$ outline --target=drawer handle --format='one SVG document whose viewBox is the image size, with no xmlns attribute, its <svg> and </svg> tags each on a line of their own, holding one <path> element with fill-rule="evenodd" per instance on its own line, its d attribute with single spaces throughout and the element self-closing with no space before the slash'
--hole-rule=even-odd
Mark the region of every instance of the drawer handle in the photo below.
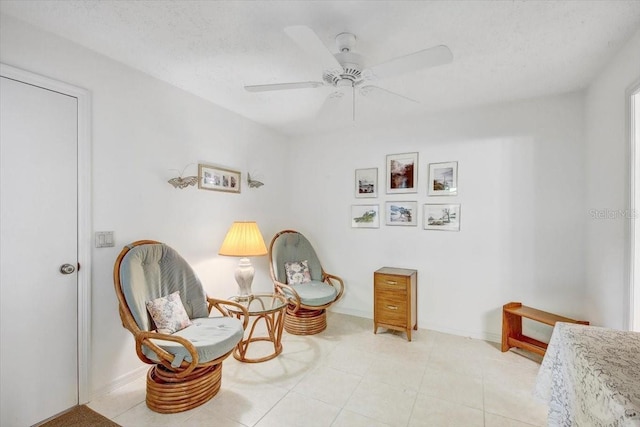
<svg viewBox="0 0 640 427">
<path fill-rule="evenodd" d="M 399 283 L 396 281 L 387 281 L 387 284 L 392 285 L 396 285 Z"/>
<path fill-rule="evenodd" d="M 397 306 L 389 305 L 387 305 L 387 308 L 393 310 L 397 310 L 398 308 Z"/>
</svg>

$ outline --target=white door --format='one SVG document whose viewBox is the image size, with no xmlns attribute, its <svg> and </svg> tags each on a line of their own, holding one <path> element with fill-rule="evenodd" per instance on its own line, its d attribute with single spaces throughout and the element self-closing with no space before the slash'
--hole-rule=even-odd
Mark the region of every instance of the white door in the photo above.
<svg viewBox="0 0 640 427">
<path fill-rule="evenodd" d="M 31 425 L 76 405 L 78 401 L 78 276 L 76 271 L 78 259 L 78 184 L 77 180 L 78 100 L 74 97 L 0 76 L 0 198 L 0 305 L 0 366 L 1 426 Z M 67 274 L 61 272 L 61 266 L 69 264 Z"/>
<path fill-rule="evenodd" d="M 632 191 L 631 198 L 631 208 L 630 217 L 631 225 L 630 229 L 632 234 L 630 237 L 631 249 L 630 247 L 631 260 L 630 265 L 631 269 L 630 274 L 630 312 L 631 312 L 629 329 L 633 331 L 640 332 L 640 83 L 635 86 L 629 101 L 630 113 L 629 123 L 630 125 L 630 143 L 632 144 L 631 151 L 634 155 L 633 156 L 631 168 L 631 187 Z"/>
</svg>

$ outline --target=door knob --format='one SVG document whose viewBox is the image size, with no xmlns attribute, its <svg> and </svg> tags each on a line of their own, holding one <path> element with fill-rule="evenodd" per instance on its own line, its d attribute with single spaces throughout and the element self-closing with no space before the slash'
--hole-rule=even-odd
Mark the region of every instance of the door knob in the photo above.
<svg viewBox="0 0 640 427">
<path fill-rule="evenodd" d="M 62 274 L 66 274 L 66 275 L 74 273 L 76 269 L 75 268 L 73 265 L 69 264 L 64 264 L 60 267 L 60 271 Z"/>
</svg>

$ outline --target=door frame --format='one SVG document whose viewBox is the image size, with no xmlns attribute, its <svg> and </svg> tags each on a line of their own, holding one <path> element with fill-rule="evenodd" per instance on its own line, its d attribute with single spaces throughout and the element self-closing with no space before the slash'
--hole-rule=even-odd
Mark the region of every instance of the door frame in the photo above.
<svg viewBox="0 0 640 427">
<path fill-rule="evenodd" d="M 638 183 L 640 179 L 640 171 L 637 167 L 640 156 L 640 140 L 636 137 L 637 133 L 635 117 L 635 110 L 638 106 L 634 104 L 634 96 L 640 96 L 640 78 L 628 87 L 625 94 L 626 98 L 626 125 L 629 148 L 629 200 L 627 244 L 627 251 L 628 303 L 625 307 L 626 313 L 626 329 L 640 331 L 640 267 L 640 261 L 635 259 L 640 255 L 640 227 L 637 223 L 640 213 L 640 187 Z"/>
<path fill-rule="evenodd" d="M 90 376 L 89 371 L 91 359 L 91 243 L 91 123 L 91 96 L 88 90 L 18 68 L 0 62 L 0 75 L 7 78 L 67 95 L 77 99 L 78 129 L 77 153 L 78 193 L 78 239 L 77 243 L 79 267 L 77 273 L 78 286 L 77 291 L 78 302 L 77 306 L 78 358 L 78 404 L 88 403 L 90 399 Z"/>
</svg>

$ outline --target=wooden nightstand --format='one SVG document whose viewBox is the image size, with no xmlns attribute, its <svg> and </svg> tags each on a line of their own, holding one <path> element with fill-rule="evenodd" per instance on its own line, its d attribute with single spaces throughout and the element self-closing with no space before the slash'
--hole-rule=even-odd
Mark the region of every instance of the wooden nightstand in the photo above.
<svg viewBox="0 0 640 427">
<path fill-rule="evenodd" d="M 395 330 L 406 331 L 408 341 L 411 341 L 411 329 L 417 330 L 417 270 L 387 267 L 383 267 L 374 272 L 374 333 L 376 333 L 379 326 Z"/>
</svg>

